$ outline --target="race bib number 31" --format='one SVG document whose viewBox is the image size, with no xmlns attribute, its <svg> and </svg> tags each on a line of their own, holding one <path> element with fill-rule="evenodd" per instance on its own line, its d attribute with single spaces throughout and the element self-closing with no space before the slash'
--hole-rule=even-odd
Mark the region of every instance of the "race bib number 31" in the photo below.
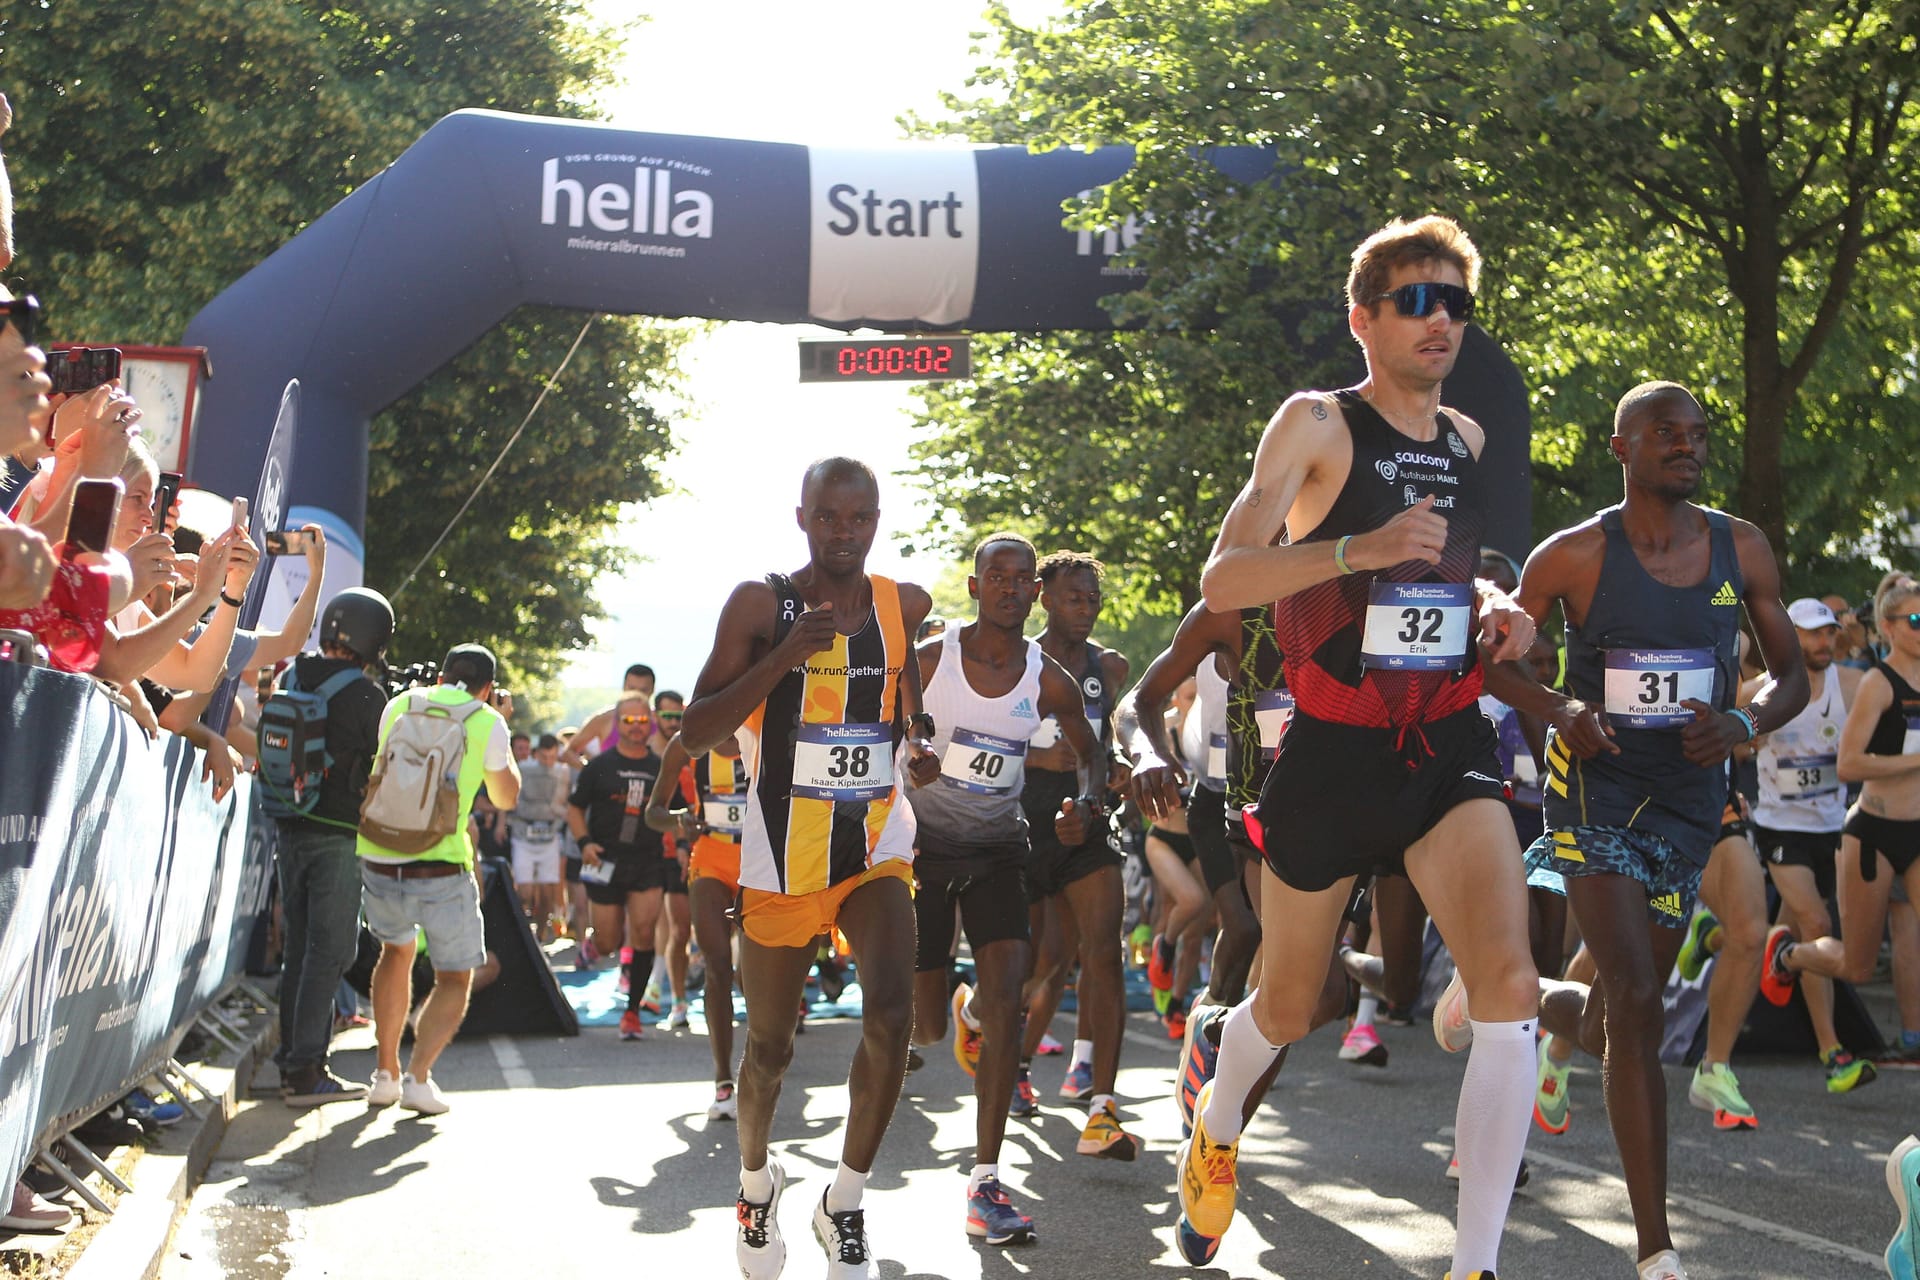
<svg viewBox="0 0 1920 1280">
<path fill-rule="evenodd" d="M 1604 686 L 1606 714 L 1622 726 L 1636 728 L 1666 728 L 1682 726 L 1694 720 L 1694 713 L 1682 705 L 1689 699 L 1711 704 L 1714 695 L 1715 661 L 1712 649 L 1654 650 L 1611 649 L 1606 652 Z"/>
<path fill-rule="evenodd" d="M 1362 640 L 1362 662 L 1366 668 L 1411 671 L 1456 671 L 1465 665 L 1474 606 L 1473 588 L 1470 584 L 1377 582 L 1371 584 Z"/>
<path fill-rule="evenodd" d="M 833 801 L 864 801 L 887 797 L 893 789 L 893 750 L 889 727 L 877 724 L 801 724 L 796 734 L 791 792 L 794 796 Z"/>
<path fill-rule="evenodd" d="M 957 727 L 942 759 L 942 775 L 951 784 L 962 790 L 978 794 L 1005 795 L 1019 788 L 1028 743 Z"/>
<path fill-rule="evenodd" d="M 1294 713 L 1296 699 L 1288 690 L 1261 690 L 1255 694 L 1255 718 L 1260 738 L 1261 757 L 1269 762 L 1277 756 L 1280 746 Z"/>
</svg>

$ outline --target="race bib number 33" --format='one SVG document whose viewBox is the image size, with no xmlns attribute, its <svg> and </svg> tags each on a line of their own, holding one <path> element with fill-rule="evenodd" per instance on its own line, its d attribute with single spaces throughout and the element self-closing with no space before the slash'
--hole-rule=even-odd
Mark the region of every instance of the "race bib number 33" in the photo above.
<svg viewBox="0 0 1920 1280">
<path fill-rule="evenodd" d="M 1631 728 L 1668 728 L 1682 726 L 1694 720 L 1694 713 L 1682 705 L 1689 699 L 1711 704 L 1714 695 L 1715 661 L 1712 649 L 1653 650 L 1611 649 L 1606 652 L 1604 686 L 1606 714 L 1620 724 Z"/>
<path fill-rule="evenodd" d="M 1027 742 L 972 731 L 964 728 L 954 728 L 951 741 L 942 758 L 942 775 L 952 785 L 976 794 L 1005 795 L 1017 789 L 1021 781 Z"/>
<path fill-rule="evenodd" d="M 797 731 L 793 757 L 792 794 L 797 797 L 835 801 L 864 801 L 886 797 L 893 790 L 893 749 L 889 728 L 879 724 L 802 724 Z"/>
<path fill-rule="evenodd" d="M 1362 662 L 1366 668 L 1411 671 L 1456 671 L 1465 665 L 1474 608 L 1473 586 L 1462 583 L 1406 583 L 1376 581 L 1371 584 L 1362 640 Z"/>
</svg>

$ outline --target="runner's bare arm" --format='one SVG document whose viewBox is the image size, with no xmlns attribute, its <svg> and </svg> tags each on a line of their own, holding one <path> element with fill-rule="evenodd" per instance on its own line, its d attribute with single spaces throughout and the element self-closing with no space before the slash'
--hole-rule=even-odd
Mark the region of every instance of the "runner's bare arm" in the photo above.
<svg viewBox="0 0 1920 1280">
<path fill-rule="evenodd" d="M 1039 717 L 1053 716 L 1059 725 L 1062 735 L 1076 755 L 1081 789 L 1085 795 L 1095 790 L 1093 778 L 1100 756 L 1099 740 L 1085 714 L 1084 703 L 1078 682 L 1056 659 L 1044 654 L 1036 712 Z"/>
<path fill-rule="evenodd" d="M 612 731 L 616 709 L 609 709 L 595 715 L 575 733 L 561 754 L 562 761 L 577 767 L 583 767 L 591 757 L 584 749 L 586 744 L 599 741 Z"/>
<path fill-rule="evenodd" d="M 662 755 L 658 782 L 651 788 L 643 814 L 644 821 L 649 828 L 656 831 L 678 833 L 680 829 L 680 815 L 668 807 L 668 801 L 678 793 L 678 782 L 681 772 L 691 761 L 679 734 L 675 734 Z"/>
<path fill-rule="evenodd" d="M 1187 779 L 1177 764 L 1166 730 L 1164 712 L 1180 682 L 1217 653 L 1237 649 L 1241 621 L 1236 613 L 1216 613 L 1197 603 L 1181 621 L 1168 648 L 1155 658 L 1123 703 L 1131 706 L 1140 726 L 1132 744 L 1138 756 L 1129 785 L 1132 798 L 1150 817 L 1160 817 L 1180 806 L 1179 788 Z"/>
<path fill-rule="evenodd" d="M 1867 748 L 1878 720 L 1893 703 L 1893 690 L 1883 673 L 1876 668 L 1864 673 L 1855 699 L 1850 704 L 1838 747 L 1838 776 L 1844 782 L 1863 782 L 1907 775 L 1920 768 L 1920 755 L 1889 755 L 1869 754 Z"/>
<path fill-rule="evenodd" d="M 905 634 L 910 638 L 916 635 L 931 609 L 931 597 L 924 589 L 914 584 L 898 583 L 900 606 Z M 900 690 L 900 710 L 904 724 L 909 728 L 914 717 L 924 714 L 923 685 L 920 663 L 914 661 L 904 662 Z"/>
<path fill-rule="evenodd" d="M 944 636 L 932 636 L 915 648 L 915 662 L 909 664 L 917 671 L 922 694 L 938 669 L 944 647 Z M 909 780 L 916 788 L 932 784 L 940 776 L 941 766 L 939 758 L 929 753 L 911 753 L 907 764 Z"/>
<path fill-rule="evenodd" d="M 1342 546 L 1347 572 L 1383 568 L 1415 559 L 1437 565 L 1446 539 L 1446 519 L 1434 512 L 1431 495 L 1394 516 L 1379 528 L 1346 538 L 1274 545 L 1307 485 L 1350 448 L 1337 407 L 1326 393 L 1310 392 L 1293 395 L 1269 422 L 1255 455 L 1253 475 L 1228 510 L 1202 578 L 1202 594 L 1208 608 L 1220 612 L 1268 603 L 1343 573 L 1334 552 Z M 1294 529 L 1293 535 L 1300 538 L 1312 530 Z"/>
<path fill-rule="evenodd" d="M 1780 598 L 1781 583 L 1774 555 L 1764 535 L 1750 523 L 1734 517 L 1731 529 L 1745 587 L 1743 601 L 1767 666 L 1769 682 L 1748 706 L 1758 732 L 1772 731 L 1794 718 L 1806 705 L 1809 689 L 1803 655 L 1793 625 Z M 1695 719 L 1682 729 L 1683 756 L 1698 766 L 1718 765 L 1749 739 L 1745 720 L 1728 712 L 1717 712 L 1707 703 L 1692 698 L 1682 703 L 1695 713 Z"/>
<path fill-rule="evenodd" d="M 680 734 L 689 753 L 702 754 L 716 747 L 739 728 L 793 667 L 833 644 L 834 624 L 832 608 L 804 610 L 779 645 L 773 645 L 777 605 L 771 586 L 758 581 L 738 584 L 721 613 L 712 650 L 685 708 Z"/>
<path fill-rule="evenodd" d="M 1554 726 L 1575 756 L 1588 760 L 1601 752 L 1619 754 L 1602 709 L 1542 686 L 1523 657 L 1515 660 L 1484 662 L 1486 692 L 1519 711 L 1537 717 Z M 1544 623 L 1556 606 L 1564 608 L 1569 595 L 1579 595 L 1580 578 L 1592 553 L 1581 527 L 1555 535 L 1529 556 L 1514 600 L 1537 626 Z"/>
</svg>

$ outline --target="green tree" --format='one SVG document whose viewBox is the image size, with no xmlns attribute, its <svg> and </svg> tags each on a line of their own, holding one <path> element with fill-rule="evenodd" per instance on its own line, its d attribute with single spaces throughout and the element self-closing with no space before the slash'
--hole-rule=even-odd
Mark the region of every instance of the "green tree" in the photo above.
<svg viewBox="0 0 1920 1280">
<path fill-rule="evenodd" d="M 23 0 L 0 8 L 0 79 L 17 115 L 6 142 L 17 208 L 20 274 L 48 306 L 55 338 L 177 342 L 190 318 L 217 293 L 386 166 L 439 117 L 465 106 L 583 118 L 619 47 L 576 0 L 503 0 L 455 7 L 433 0 L 235 4 L 222 0 Z M 595 576 L 621 560 L 607 539 L 619 506 L 657 493 L 656 466 L 671 446 L 665 422 L 678 329 L 636 320 L 598 320 L 555 393 L 476 507 L 402 597 L 397 653 L 436 658 L 451 642 L 487 638 L 515 684 L 547 675 L 600 610 L 589 589 Z M 565 352 L 583 317 L 524 308 L 374 422 L 367 536 L 369 585 L 391 591 L 460 505 Z"/>
<path fill-rule="evenodd" d="M 1802 576 L 1860 560 L 1862 547 L 1909 521 L 1920 495 L 1911 464 L 1920 429 L 1911 371 L 1920 318 L 1907 299 L 1915 261 L 1920 125 L 1911 96 L 1920 68 L 1920 8 L 1890 0 L 1664 4 L 1610 0 L 1440 0 L 1411 9 L 1346 0 L 1096 0 L 1047 29 L 1023 29 L 1000 7 L 989 14 L 1000 57 L 974 80 L 984 97 L 952 100 L 952 129 L 980 139 L 1044 146 L 1132 143 L 1141 161 L 1080 215 L 1088 225 L 1150 214 L 1134 259 L 1149 272 L 1145 289 L 1115 303 L 1118 318 L 1177 333 L 1210 321 L 1291 314 L 1301 280 L 1319 285 L 1319 314 L 1339 323 L 1335 291 L 1353 241 L 1389 216 L 1439 209 L 1467 222 L 1489 257 L 1483 321 L 1513 355 L 1532 387 L 1542 524 L 1611 500 L 1619 484 L 1604 448 L 1614 398 L 1643 377 L 1672 377 L 1694 385 L 1735 440 L 1709 477 L 1782 546 Z M 1281 181 L 1237 187 L 1207 165 L 1204 149 L 1224 143 L 1271 146 Z M 1088 431 L 1109 405 L 1090 396 L 1054 410 L 1053 430 Z M 929 456 L 970 421 L 970 404 L 935 403 Z M 1224 352 L 1225 362 L 1252 372 L 1284 345 Z M 1197 447 L 1196 423 L 1184 418 L 1158 427 Z M 1009 502 L 1031 493 L 1028 477 L 1016 477 Z"/>
</svg>

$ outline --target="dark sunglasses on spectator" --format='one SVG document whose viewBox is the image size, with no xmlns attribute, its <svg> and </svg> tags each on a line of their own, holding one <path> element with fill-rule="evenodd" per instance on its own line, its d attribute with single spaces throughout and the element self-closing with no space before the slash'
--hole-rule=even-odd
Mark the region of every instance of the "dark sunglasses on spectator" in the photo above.
<svg viewBox="0 0 1920 1280">
<path fill-rule="evenodd" d="M 1400 316 L 1427 318 L 1439 307 L 1445 307 L 1451 319 L 1464 321 L 1473 314 L 1474 296 L 1463 287 L 1446 283 L 1420 282 L 1403 285 L 1375 298 L 1374 302 L 1391 300 Z"/>
<path fill-rule="evenodd" d="M 1920 613 L 1909 613 L 1902 615 L 1893 615 L 1888 621 L 1897 621 L 1903 616 L 1910 631 L 1920 631 Z"/>
<path fill-rule="evenodd" d="M 671 713 L 664 713 L 658 713 L 658 717 L 662 722 L 673 721 L 681 721 L 684 717 L 684 713 L 679 712 Z"/>
<path fill-rule="evenodd" d="M 26 294 L 0 303 L 0 317 L 4 317 L 5 323 L 10 324 L 20 336 L 24 346 L 34 346 L 41 312 L 40 305 L 35 297 Z"/>
<path fill-rule="evenodd" d="M 652 724 L 652 717 L 641 715 L 627 715 L 621 717 L 621 723 L 630 725 L 635 724 Z"/>
</svg>

